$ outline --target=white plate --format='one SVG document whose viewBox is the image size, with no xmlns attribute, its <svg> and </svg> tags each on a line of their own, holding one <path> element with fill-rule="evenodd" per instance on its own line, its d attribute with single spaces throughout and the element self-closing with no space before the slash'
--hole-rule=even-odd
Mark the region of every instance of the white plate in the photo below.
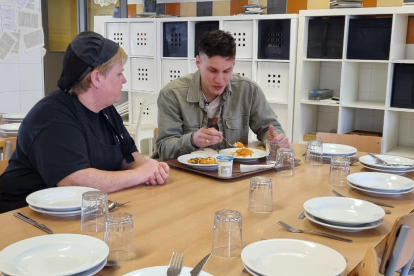
<svg viewBox="0 0 414 276">
<path fill-rule="evenodd" d="M 37 212 L 53 216 L 58 217 L 70 217 L 77 216 L 81 215 L 81 210 L 67 211 L 53 211 L 45 209 L 39 208 L 29 205 L 29 208 Z"/>
<path fill-rule="evenodd" d="M 315 223 L 323 226 L 327 228 L 335 231 L 346 232 L 359 232 L 361 231 L 375 228 L 379 226 L 383 223 L 383 219 L 380 220 L 372 223 L 364 224 L 357 226 L 342 226 L 331 224 L 325 221 L 319 219 L 309 214 L 305 211 L 305 216 L 311 221 Z"/>
<path fill-rule="evenodd" d="M 123 275 L 124 276 L 163 276 L 167 275 L 167 272 L 168 266 L 158 266 L 154 267 L 150 267 L 137 270 L 128 273 Z M 183 267 L 180 276 L 190 276 L 190 271 L 194 268 L 187 267 Z M 199 275 L 200 276 L 214 276 L 206 272 L 202 271 L 201 271 Z"/>
<path fill-rule="evenodd" d="M 2 131 L 2 130 L 6 132 L 14 132 L 14 133 L 18 132 L 19 128 L 21 124 L 19 123 L 13 123 L 11 124 L 6 124 L 0 125 L 0 131 Z"/>
<path fill-rule="evenodd" d="M 354 173 L 347 176 L 347 180 L 352 183 L 357 185 L 363 188 L 366 188 L 372 190 L 386 190 L 391 192 L 394 191 L 408 190 L 414 188 L 414 181 L 408 178 L 402 176 L 391 174 L 386 173 L 366 172 L 362 172 L 358 173 Z"/>
<path fill-rule="evenodd" d="M 196 158 L 198 157 L 202 158 L 213 157 L 219 156 L 217 154 L 213 153 L 190 153 L 192 154 L 187 154 L 179 156 L 177 159 L 180 163 L 184 164 L 192 168 L 200 170 L 217 170 L 218 168 L 218 164 L 194 164 L 188 163 L 188 160 L 192 158 Z"/>
<path fill-rule="evenodd" d="M 377 167 L 370 165 L 360 161 L 361 165 L 366 168 L 371 170 L 383 172 L 392 173 L 397 173 L 401 174 L 409 172 L 414 171 L 414 167 L 412 168 L 404 169 L 400 169 L 393 167 L 389 167 L 385 168 Z"/>
<path fill-rule="evenodd" d="M 286 239 L 275 239 L 271 240 L 260 241 L 247 245 L 242 251 L 241 256 L 242 262 L 257 274 L 279 276 L 301 276 L 305 275 L 310 276 L 332 276 L 341 275 L 344 271 L 346 267 L 346 262 L 344 257 L 336 251 L 326 246 L 320 244 L 302 240 Z"/>
<path fill-rule="evenodd" d="M 411 189 L 406 191 L 396 192 L 392 192 L 380 190 L 381 191 L 368 190 L 358 186 L 348 181 L 348 185 L 349 185 L 353 188 L 369 195 L 374 196 L 379 196 L 383 197 L 388 196 L 397 196 L 402 194 L 411 193 L 414 189 Z"/>
<path fill-rule="evenodd" d="M 101 270 L 102 270 L 105 265 L 107 260 L 106 259 L 99 264 L 98 265 L 83 272 L 74 274 L 70 276 L 91 276 L 96 274 Z M 7 273 L 0 272 L 1 275 L 6 276 L 11 276 L 7 274 L 5 274 Z"/>
<path fill-rule="evenodd" d="M 368 155 L 361 156 L 359 159 L 361 163 L 364 163 L 369 166 L 374 167 L 385 169 L 397 170 L 401 169 L 402 170 L 414 170 L 414 164 L 414 160 L 398 156 L 376 154 L 376 156 L 391 164 L 401 164 L 413 166 L 413 167 L 401 166 L 392 166 L 392 167 L 385 165 L 377 163 L 375 159 L 372 157 Z"/>
<path fill-rule="evenodd" d="M 27 114 L 28 113 L 6 113 L 8 114 L 3 114 L 3 118 L 9 120 L 23 120 Z"/>
<path fill-rule="evenodd" d="M 323 155 L 326 156 L 335 156 L 339 155 L 343 156 L 353 155 L 357 153 L 357 149 L 351 146 L 339 144 L 323 143 Z"/>
<path fill-rule="evenodd" d="M 251 270 L 247 265 L 243 263 L 244 268 L 252 275 L 255 276 L 264 276 L 262 275 L 257 273 Z"/>
<path fill-rule="evenodd" d="M 235 154 L 236 155 L 233 155 L 235 161 L 242 162 L 250 162 L 255 161 L 259 158 L 265 157 L 267 155 L 266 151 L 260 150 L 261 149 L 247 148 L 254 152 L 251 157 L 240 157 Z M 226 148 L 228 149 L 223 149 L 219 151 L 219 154 L 224 155 L 232 155 L 230 154 L 234 152 L 239 148 Z"/>
<path fill-rule="evenodd" d="M 308 200 L 303 205 L 306 212 L 316 217 L 337 225 L 337 224 L 352 226 L 374 222 L 383 219 L 385 212 L 381 207 L 369 202 L 357 199 L 342 197 L 321 197 Z"/>
<path fill-rule="evenodd" d="M 26 202 L 30 205 L 34 207 L 45 209 L 52 211 L 73 211 L 81 209 L 82 201 L 82 193 L 90 191 L 99 191 L 96 189 L 87 187 L 73 186 L 66 187 L 58 187 L 45 189 L 37 191 L 31 194 L 26 197 Z"/>
<path fill-rule="evenodd" d="M 74 234 L 54 234 L 34 237 L 17 242 L 7 247 L 0 252 L 0 271 L 12 276 L 27 275 L 37 275 L 60 276 L 71 275 L 83 272 L 96 266 L 101 263 L 107 258 L 109 251 L 107 244 L 101 240 L 90 236 Z"/>
</svg>

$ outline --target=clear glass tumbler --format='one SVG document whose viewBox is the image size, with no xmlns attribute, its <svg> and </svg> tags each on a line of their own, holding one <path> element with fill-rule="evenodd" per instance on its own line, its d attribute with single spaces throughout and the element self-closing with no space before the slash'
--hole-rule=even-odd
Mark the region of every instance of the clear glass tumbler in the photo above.
<svg viewBox="0 0 414 276">
<path fill-rule="evenodd" d="M 329 183 L 334 186 L 346 186 L 347 184 L 347 176 L 349 175 L 350 171 L 350 158 L 346 156 L 333 156 L 331 159 L 330 170 L 329 179 Z"/>
<path fill-rule="evenodd" d="M 305 163 L 309 164 L 310 165 L 323 165 L 323 142 L 319 140 L 312 140 L 307 142 L 307 146 L 305 159 Z"/>
<path fill-rule="evenodd" d="M 272 165 L 270 164 L 276 165 L 277 161 L 277 151 L 280 147 L 281 149 L 281 143 L 280 143 L 277 141 L 267 141 L 266 144 L 266 159 L 267 165 Z"/>
<path fill-rule="evenodd" d="M 277 158 L 278 162 L 276 166 L 276 170 L 279 175 L 282 176 L 290 176 L 294 175 L 295 162 L 294 157 L 294 151 L 293 149 L 283 148 L 279 148 L 277 152 Z"/>
<path fill-rule="evenodd" d="M 248 209 L 253 212 L 273 212 L 273 203 L 272 182 L 272 178 L 258 176 L 250 178 L 249 202 Z"/>
<path fill-rule="evenodd" d="M 108 211 L 107 202 L 107 194 L 101 191 L 90 191 L 82 194 L 81 219 L 81 230 L 88 232 L 103 232 L 104 228 L 104 220 L 106 215 Z"/>
<path fill-rule="evenodd" d="M 231 210 L 222 210 L 216 212 L 214 218 L 213 236 L 212 253 L 217 256 L 224 257 L 236 257 L 240 256 L 242 247 L 242 216 L 240 212 Z"/>
<path fill-rule="evenodd" d="M 104 240 L 107 244 L 109 248 L 108 260 L 115 261 L 119 261 L 133 259 L 136 255 L 135 242 L 133 220 L 133 215 L 126 213 L 112 213 L 107 215 L 105 219 Z"/>
</svg>

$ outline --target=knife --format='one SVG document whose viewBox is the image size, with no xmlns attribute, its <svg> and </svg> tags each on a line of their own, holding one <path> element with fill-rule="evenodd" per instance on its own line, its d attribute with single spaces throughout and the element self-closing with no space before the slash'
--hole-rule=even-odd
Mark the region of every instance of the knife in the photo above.
<svg viewBox="0 0 414 276">
<path fill-rule="evenodd" d="M 211 255 L 211 253 L 210 253 L 204 257 L 193 269 L 193 270 L 190 271 L 191 276 L 198 276 L 204 266 L 209 259 Z"/>
<path fill-rule="evenodd" d="M 46 232 L 50 234 L 54 234 L 53 233 L 49 228 L 42 224 L 40 224 L 37 222 L 25 216 L 18 212 L 13 213 L 14 216 L 21 219 Z"/>
<path fill-rule="evenodd" d="M 368 200 L 362 199 L 364 200 L 371 203 L 381 206 L 392 208 L 394 208 L 394 206 L 389 204 L 384 203 L 370 200 Z M 334 190 L 332 190 L 332 194 L 333 193 L 338 196 L 341 197 L 346 197 L 344 196 L 338 192 Z"/>
</svg>

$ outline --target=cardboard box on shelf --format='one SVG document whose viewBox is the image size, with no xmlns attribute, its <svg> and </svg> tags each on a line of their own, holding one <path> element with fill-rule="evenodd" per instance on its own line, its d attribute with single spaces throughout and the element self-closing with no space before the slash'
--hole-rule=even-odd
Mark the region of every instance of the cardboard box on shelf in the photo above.
<svg viewBox="0 0 414 276">
<path fill-rule="evenodd" d="M 359 135 L 364 136 L 369 136 L 382 137 L 382 133 L 380 132 L 363 131 L 361 130 L 356 130 L 352 131 L 345 134 Z"/>
<path fill-rule="evenodd" d="M 303 138 L 303 142 L 304 141 L 316 140 L 316 132 L 312 133 L 310 133 L 304 134 Z"/>
</svg>

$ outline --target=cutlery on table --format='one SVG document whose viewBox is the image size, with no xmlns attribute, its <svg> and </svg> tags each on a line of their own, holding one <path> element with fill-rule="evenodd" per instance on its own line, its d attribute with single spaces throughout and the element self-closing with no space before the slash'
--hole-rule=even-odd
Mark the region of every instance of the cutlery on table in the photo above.
<svg viewBox="0 0 414 276">
<path fill-rule="evenodd" d="M 305 218 L 305 211 L 303 211 L 298 218 L 298 219 L 302 219 Z"/>
<path fill-rule="evenodd" d="M 279 221 L 278 224 L 288 231 L 295 233 L 310 233 L 315 234 L 333 239 L 346 242 L 353 242 L 352 240 L 329 234 L 317 231 L 311 230 L 303 230 L 295 228 L 281 221 Z"/>
<path fill-rule="evenodd" d="M 14 215 L 14 216 L 19 218 L 30 224 L 31 224 L 36 227 L 50 234 L 53 234 L 52 230 L 51 230 L 46 226 L 35 221 L 25 216 L 18 212 L 16 212 L 12 214 Z"/>
<path fill-rule="evenodd" d="M 183 258 L 183 253 L 175 252 L 173 252 L 169 265 L 167 272 L 167 276 L 179 276 L 181 272 L 182 268 Z"/>
<path fill-rule="evenodd" d="M 207 262 L 209 259 L 211 255 L 211 253 L 210 253 L 204 257 L 190 272 L 191 276 L 198 276 L 199 274 L 202 270 L 204 266 Z"/>
<path fill-rule="evenodd" d="M 126 204 L 132 202 L 130 201 L 122 203 L 115 202 L 110 200 L 108 200 L 108 210 L 110 211 L 117 207 L 122 206 Z"/>
<path fill-rule="evenodd" d="M 382 159 L 378 157 L 371 153 L 367 152 L 367 154 L 374 158 L 376 160 L 380 163 L 386 165 L 388 165 L 388 163 Z"/>
<path fill-rule="evenodd" d="M 377 162 L 383 165 L 390 166 L 399 166 L 410 167 L 414 167 L 414 165 L 399 164 L 395 163 L 389 163 L 373 154 L 372 154 L 368 152 L 367 153 L 367 154 L 374 158 Z"/>
<path fill-rule="evenodd" d="M 394 206 L 389 204 L 379 202 L 375 201 L 367 200 L 363 199 L 366 201 L 380 206 L 390 207 L 388 208 L 394 208 Z M 332 194 L 333 193 L 339 197 L 346 197 L 344 196 L 338 192 L 334 190 L 332 190 Z"/>
</svg>

